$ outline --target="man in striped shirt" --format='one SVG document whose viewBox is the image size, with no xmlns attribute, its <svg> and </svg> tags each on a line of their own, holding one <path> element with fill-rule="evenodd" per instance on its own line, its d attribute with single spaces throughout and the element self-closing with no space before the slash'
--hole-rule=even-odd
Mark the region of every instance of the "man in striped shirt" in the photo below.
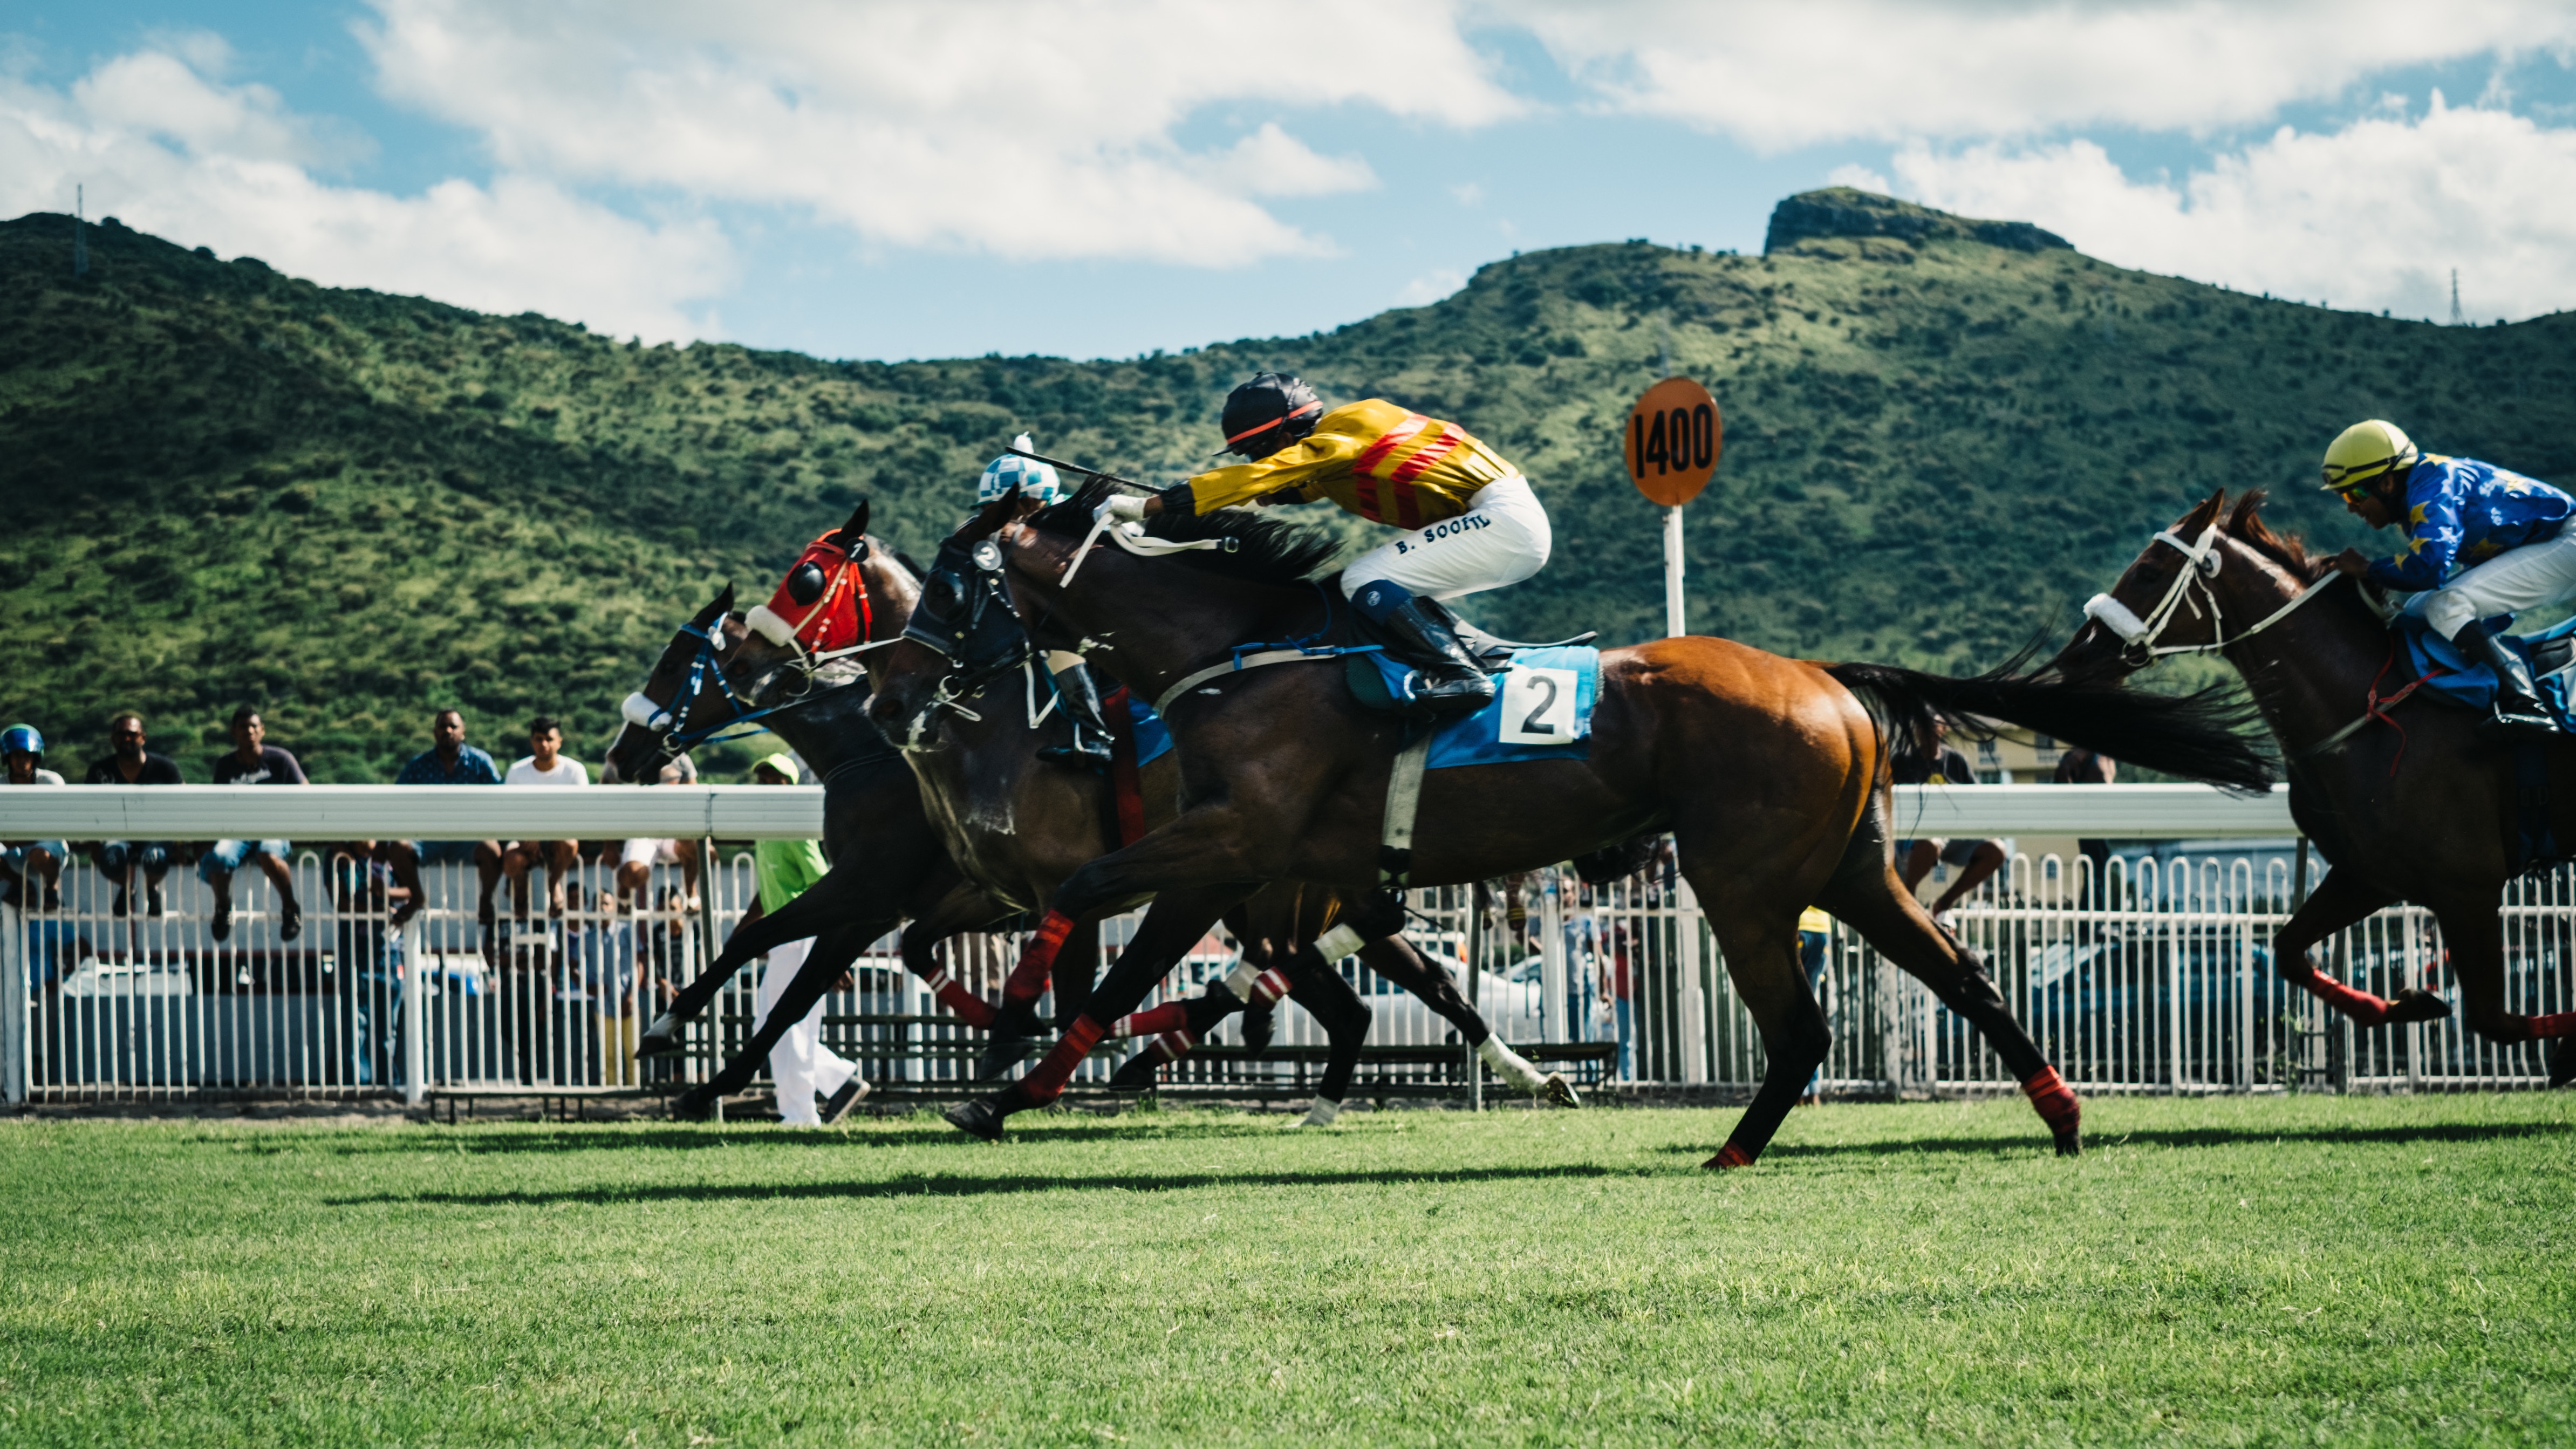
<svg viewBox="0 0 2576 1449">
<path fill-rule="evenodd" d="M 1544 567 L 1553 541 L 1548 518 L 1520 470 L 1457 425 L 1427 417 L 1378 398 L 1326 411 L 1312 389 L 1293 376 L 1263 372 L 1230 394 L 1222 417 L 1227 449 L 1249 460 L 1198 475 L 1153 498 L 1113 498 L 1105 507 L 1116 516 L 1145 517 L 1170 509 L 1200 514 L 1235 504 L 1301 503 L 1329 499 L 1350 513 L 1405 531 L 1354 561 L 1342 574 L 1342 589 L 1360 612 L 1396 638 L 1421 665 L 1411 696 L 1441 711 L 1472 711 L 1490 701 L 1495 687 L 1456 638 L 1441 612 L 1425 605 L 1520 582 Z"/>
</svg>

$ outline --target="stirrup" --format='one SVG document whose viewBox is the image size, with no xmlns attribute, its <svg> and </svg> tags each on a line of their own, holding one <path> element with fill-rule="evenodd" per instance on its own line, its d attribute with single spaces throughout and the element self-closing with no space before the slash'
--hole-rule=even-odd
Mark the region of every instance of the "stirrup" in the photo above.
<svg viewBox="0 0 2576 1449">
<path fill-rule="evenodd" d="M 2506 708 L 2506 699 L 2500 696 L 2489 715 L 2478 723 L 2477 731 L 2488 738 L 2514 740 L 2533 740 L 2565 737 L 2565 733 L 2543 709 Z M 2520 705 L 2523 701 L 2515 700 L 2513 704 Z"/>
</svg>

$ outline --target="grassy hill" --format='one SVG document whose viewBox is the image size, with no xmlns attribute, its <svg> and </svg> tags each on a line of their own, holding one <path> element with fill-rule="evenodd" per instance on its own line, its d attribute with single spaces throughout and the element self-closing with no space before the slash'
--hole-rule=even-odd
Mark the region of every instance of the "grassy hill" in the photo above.
<svg viewBox="0 0 2576 1449">
<path fill-rule="evenodd" d="M 990 357 L 889 366 L 714 345 L 639 347 L 534 315 L 492 317 L 419 299 L 324 288 L 108 224 L 91 230 L 89 275 L 70 276 L 69 218 L 38 214 L 0 225 L 0 718 L 38 722 L 72 763 L 100 752 L 110 709 L 145 710 L 156 742 L 200 778 L 234 704 L 254 702 L 321 778 L 379 779 L 422 742 L 430 709 L 458 702 L 497 749 L 538 709 L 565 715 L 577 753 L 592 754 L 669 627 L 727 577 L 762 592 L 802 543 L 869 495 L 879 530 L 921 554 L 961 516 L 980 465 L 1021 428 L 1047 451 L 1163 481 L 1199 465 L 1224 391 L 1257 368 L 1299 370 L 1333 402 L 1377 394 L 1462 422 L 1525 467 L 1556 518 L 1557 556 L 1540 578 L 1469 606 L 1489 626 L 1541 634 L 1594 626 L 1621 643 L 1661 627 L 1659 518 L 1625 483 L 1617 436 L 1632 397 L 1670 364 L 1707 382 L 1727 417 L 1720 476 L 1688 513 L 1692 626 L 1793 654 L 1878 658 L 1960 670 L 1990 662 L 2107 581 L 2152 531 L 2213 485 L 2275 487 L 2280 518 L 2339 545 L 2361 536 L 2313 487 L 2315 459 L 2336 429 L 2365 415 L 2394 417 L 2430 449 L 2486 456 L 2549 479 L 2576 479 L 2576 316 L 2461 330 L 2273 302 L 2103 264 L 2024 224 L 1972 222 L 1841 189 L 1784 202 L 1764 257 L 1606 243 L 1496 261 L 1451 298 L 1301 338 L 1240 341 L 1116 362 Z"/>
</svg>

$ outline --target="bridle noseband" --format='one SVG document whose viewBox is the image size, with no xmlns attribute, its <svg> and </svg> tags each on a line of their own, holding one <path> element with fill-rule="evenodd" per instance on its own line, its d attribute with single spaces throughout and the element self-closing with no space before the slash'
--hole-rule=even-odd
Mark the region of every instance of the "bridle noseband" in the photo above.
<svg viewBox="0 0 2576 1449">
<path fill-rule="evenodd" d="M 2310 584 L 2268 616 L 2230 638 L 2225 633 L 2225 621 L 2210 581 L 2219 574 L 2225 558 L 2218 545 L 2225 536 L 2219 524 L 2212 522 L 2188 545 L 2170 529 L 2157 532 L 2152 542 L 2171 546 L 2184 555 L 2184 562 L 2162 599 L 2143 619 L 2108 593 L 2095 594 L 2086 604 L 2083 612 L 2123 641 L 2120 659 L 2133 670 L 2146 668 L 2164 656 L 2219 652 L 2270 628 L 2342 576 L 2331 572 Z M 2167 646 L 2157 643 L 2187 603 L 2195 619 L 2201 618 L 2204 600 L 2213 637 L 2206 643 Z"/>
</svg>

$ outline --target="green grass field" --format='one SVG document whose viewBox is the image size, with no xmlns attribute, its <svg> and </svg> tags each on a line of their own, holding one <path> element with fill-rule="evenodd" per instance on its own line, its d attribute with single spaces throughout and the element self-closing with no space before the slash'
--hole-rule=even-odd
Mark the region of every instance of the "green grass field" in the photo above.
<svg viewBox="0 0 2576 1449">
<path fill-rule="evenodd" d="M 2059 1162 L 2017 1101 L 1801 1110 L 1759 1168 L 1717 1178 L 1698 1169 L 1732 1114 L 1657 1110 L 1358 1114 L 1329 1134 L 1297 1135 L 1280 1118 L 1193 1111 L 1034 1119 L 991 1148 L 922 1116 L 801 1134 L 767 1126 L 442 1126 L 23 1120 L 0 1123 L 0 1441 L 8 1444 L 1122 1442 L 2568 1442 L 2576 1437 L 2576 1100 L 2558 1096 L 2091 1102 L 2091 1153 Z"/>
</svg>

